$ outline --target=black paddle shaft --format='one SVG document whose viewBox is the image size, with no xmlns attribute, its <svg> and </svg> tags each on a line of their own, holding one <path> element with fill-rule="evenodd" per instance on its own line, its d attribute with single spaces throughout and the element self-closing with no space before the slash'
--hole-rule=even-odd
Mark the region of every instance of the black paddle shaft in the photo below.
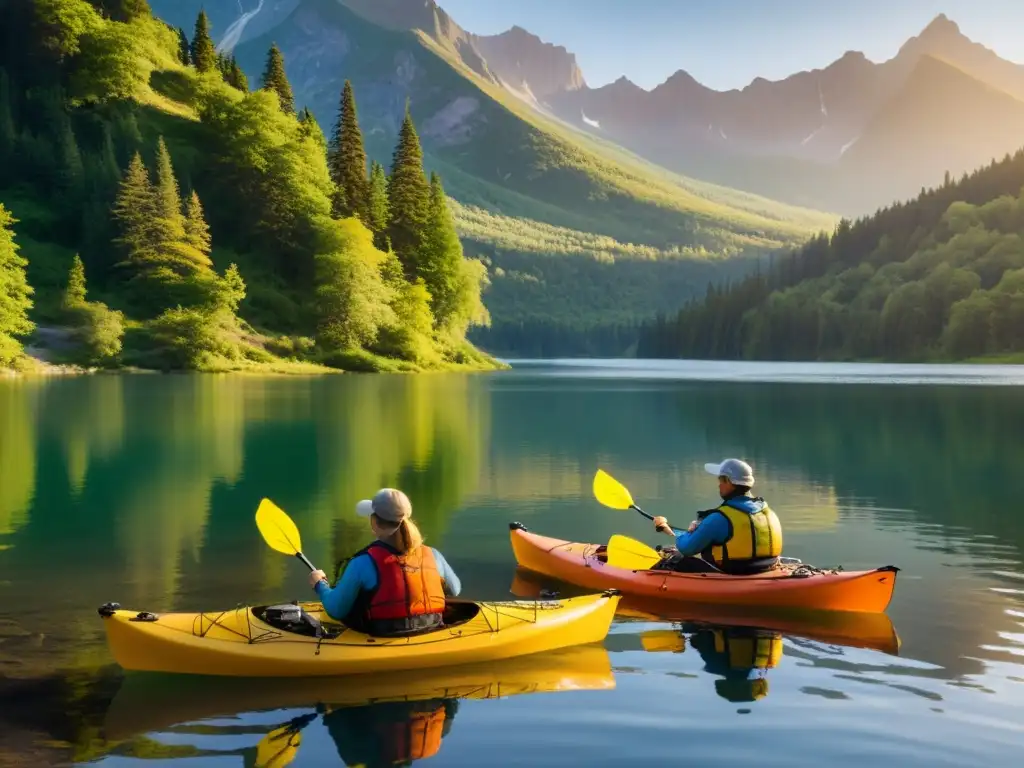
<svg viewBox="0 0 1024 768">
<path fill-rule="evenodd" d="M 303 553 L 298 552 L 294 555 L 298 558 L 308 567 L 311 572 L 317 570 L 313 564 L 307 559 Z"/>
<path fill-rule="evenodd" d="M 638 512 L 649 520 L 653 521 L 654 517 L 644 511 L 636 505 L 632 503 L 631 508 Z M 669 525 L 670 528 L 675 527 L 670 525 Z M 665 526 L 662 526 L 663 529 Z"/>
</svg>

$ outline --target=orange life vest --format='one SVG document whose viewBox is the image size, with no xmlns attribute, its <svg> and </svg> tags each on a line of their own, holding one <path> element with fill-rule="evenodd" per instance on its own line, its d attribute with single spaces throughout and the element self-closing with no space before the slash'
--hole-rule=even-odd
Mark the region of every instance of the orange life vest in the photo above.
<svg viewBox="0 0 1024 768">
<path fill-rule="evenodd" d="M 366 553 L 373 559 L 377 569 L 378 585 L 367 606 L 366 617 L 369 621 L 383 621 L 409 618 L 423 615 L 443 613 L 446 603 L 442 580 L 431 548 L 422 545 L 408 555 L 400 555 L 383 543 L 375 542 L 366 549 Z"/>
<path fill-rule="evenodd" d="M 446 719 L 446 707 L 442 704 L 427 711 L 417 711 L 412 713 L 407 722 L 391 724 L 385 733 L 380 733 L 384 754 L 384 764 L 403 764 L 409 761 L 423 760 L 432 757 L 439 751 L 442 741 Z"/>
</svg>

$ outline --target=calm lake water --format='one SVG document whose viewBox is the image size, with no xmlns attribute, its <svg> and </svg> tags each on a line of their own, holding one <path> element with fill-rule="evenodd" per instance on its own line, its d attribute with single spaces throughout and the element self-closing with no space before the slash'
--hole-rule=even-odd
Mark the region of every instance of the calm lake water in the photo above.
<svg viewBox="0 0 1024 768">
<path fill-rule="evenodd" d="M 381 765 L 412 758 L 431 766 L 652 764 L 659 760 L 769 765 L 861 766 L 873 760 L 900 766 L 1019 765 L 1024 721 L 1024 517 L 1015 505 L 1024 490 L 1024 369 L 1013 367 L 864 366 L 524 361 L 510 371 L 482 375 L 348 376 L 308 379 L 199 375 L 98 376 L 41 382 L 0 381 L 0 765 L 94 761 L 101 766 L 145 765 L 158 758 L 186 766 L 253 766 L 261 738 L 290 721 L 303 728 L 291 765 Z M 666 544 L 638 514 L 605 509 L 591 497 L 591 479 L 599 466 L 626 484 L 642 507 L 683 524 L 716 500 L 716 484 L 701 465 L 729 456 L 742 456 L 756 467 L 758 486 L 785 524 L 786 554 L 822 566 L 902 568 L 888 616 L 902 644 L 896 648 L 887 619 L 828 626 L 768 626 L 764 619 L 717 623 L 695 613 L 685 625 L 622 616 L 602 647 L 488 668 L 410 676 L 408 693 L 450 688 L 428 700 L 379 702 L 385 681 L 184 685 L 180 680 L 122 675 L 108 656 L 96 607 L 110 600 L 140 611 L 213 610 L 247 602 L 310 599 L 302 564 L 267 549 L 252 522 L 260 497 L 270 496 L 298 522 L 309 559 L 326 570 L 370 539 L 353 503 L 387 484 L 407 490 L 424 533 L 460 573 L 466 597 L 505 599 L 531 582 L 516 575 L 507 524 L 516 519 L 539 533 L 599 542 L 616 532 Z M 444 722 L 439 746 L 427 736 Z"/>
</svg>

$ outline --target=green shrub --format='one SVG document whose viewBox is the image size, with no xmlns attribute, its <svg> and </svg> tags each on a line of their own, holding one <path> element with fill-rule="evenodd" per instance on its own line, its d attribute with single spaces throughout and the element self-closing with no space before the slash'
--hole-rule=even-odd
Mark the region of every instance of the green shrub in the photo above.
<svg viewBox="0 0 1024 768">
<path fill-rule="evenodd" d="M 66 310 L 75 330 L 75 336 L 81 347 L 80 362 L 93 365 L 110 365 L 116 361 L 122 349 L 124 333 L 124 316 L 122 312 L 111 309 L 101 302 L 84 302 Z"/>
</svg>

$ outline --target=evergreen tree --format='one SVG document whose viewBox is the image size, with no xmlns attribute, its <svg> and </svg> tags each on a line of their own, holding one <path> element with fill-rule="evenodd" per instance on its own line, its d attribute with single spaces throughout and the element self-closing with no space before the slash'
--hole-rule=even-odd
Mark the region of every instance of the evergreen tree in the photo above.
<svg viewBox="0 0 1024 768">
<path fill-rule="evenodd" d="M 84 185 L 84 170 L 83 163 L 76 137 L 72 128 L 70 120 L 66 115 L 62 115 L 56 146 L 57 150 L 57 187 L 63 199 L 64 205 L 75 209 L 80 201 Z"/>
<path fill-rule="evenodd" d="M 333 216 L 342 217 L 356 216 L 368 227 L 372 226 L 369 208 L 369 186 L 367 178 L 366 154 L 357 116 L 357 111 L 351 82 L 346 79 L 341 96 L 338 115 L 329 149 L 328 162 L 332 180 L 336 186 L 332 209 Z"/>
<path fill-rule="evenodd" d="M 33 331 L 35 325 L 28 319 L 28 311 L 34 306 L 31 297 L 33 290 L 28 284 L 26 276 L 27 260 L 18 253 L 19 248 L 14 237 L 13 226 L 17 221 L 0 202 L 0 366 L 10 365 L 21 353 L 22 347 L 17 337 L 27 335 Z"/>
<path fill-rule="evenodd" d="M 76 253 L 73 259 L 62 301 L 62 308 L 66 311 L 85 305 L 87 292 L 84 265 L 78 253 Z"/>
<path fill-rule="evenodd" d="M 142 264 L 155 250 L 153 245 L 152 222 L 155 215 L 154 193 L 150 181 L 148 171 L 139 152 L 135 152 L 122 178 L 112 211 L 113 216 L 117 223 L 119 232 L 114 241 L 121 248 L 124 257 L 122 264 Z"/>
<path fill-rule="evenodd" d="M 393 157 L 391 173 L 388 182 L 388 199 L 390 210 L 390 219 L 387 232 L 409 279 L 418 275 L 417 259 L 424 242 L 429 207 L 430 189 L 422 167 L 422 151 L 407 103 L 406 111 Z"/>
<path fill-rule="evenodd" d="M 179 49 L 178 53 L 180 62 L 187 67 L 191 62 L 190 43 L 186 32 L 180 27 L 178 28 L 179 42 Z"/>
<path fill-rule="evenodd" d="M 181 197 L 177 181 L 173 169 L 170 155 L 162 136 L 158 138 L 156 158 L 156 176 L 154 188 L 154 196 L 153 233 L 157 247 L 165 251 L 173 248 L 175 244 L 185 241 L 185 217 L 182 212 Z"/>
<path fill-rule="evenodd" d="M 209 32 L 209 22 L 204 10 L 200 10 L 196 21 L 191 48 L 191 61 L 199 72 L 203 73 L 213 70 L 216 66 L 217 56 L 215 48 Z"/>
<path fill-rule="evenodd" d="M 431 173 L 429 212 L 426 236 L 419 263 L 419 274 L 424 280 L 431 297 L 431 307 L 437 327 L 446 327 L 457 310 L 457 302 L 462 274 L 463 251 L 440 179 L 436 173 Z"/>
<path fill-rule="evenodd" d="M 390 219 L 390 210 L 388 198 L 388 186 L 387 177 L 383 166 L 372 160 L 369 181 L 369 204 L 370 226 L 375 235 L 386 235 Z"/>
<path fill-rule="evenodd" d="M 278 95 L 282 111 L 288 114 L 295 114 L 295 109 L 293 93 L 285 72 L 283 56 L 274 42 L 268 52 L 265 69 L 262 78 L 262 88 L 273 91 Z"/>
<path fill-rule="evenodd" d="M 186 203 L 185 226 L 185 234 L 186 242 L 193 248 L 207 257 L 211 253 L 212 244 L 208 226 L 205 220 L 202 207 L 197 193 L 193 190 Z"/>
<path fill-rule="evenodd" d="M 230 59 L 230 64 L 228 72 L 225 79 L 228 84 L 240 91 L 247 93 L 249 90 L 248 81 L 244 72 L 238 64 L 236 59 L 233 55 Z"/>
</svg>

